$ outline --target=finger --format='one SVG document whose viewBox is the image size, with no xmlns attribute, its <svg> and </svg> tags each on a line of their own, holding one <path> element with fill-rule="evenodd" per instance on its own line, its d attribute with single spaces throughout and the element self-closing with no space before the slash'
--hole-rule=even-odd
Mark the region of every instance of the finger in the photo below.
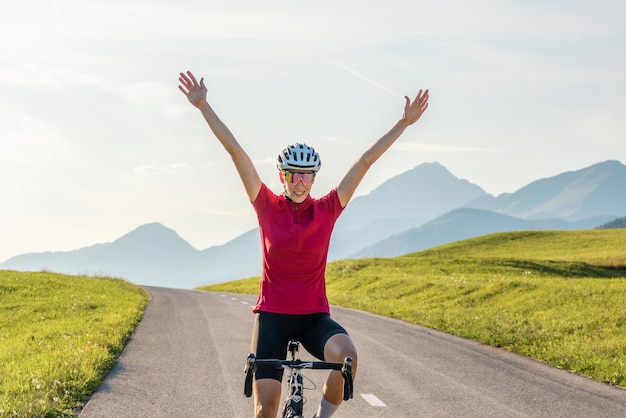
<svg viewBox="0 0 626 418">
<path fill-rule="evenodd" d="M 189 71 L 187 73 L 192 81 L 194 85 L 197 85 L 198 84 L 196 79 L 193 74 Z"/>
<path fill-rule="evenodd" d="M 180 91 L 184 93 L 186 95 L 190 94 L 189 93 L 189 91 L 183 87 L 179 85 L 178 87 Z"/>
<path fill-rule="evenodd" d="M 414 102 L 416 102 L 420 100 L 422 95 L 422 90 L 421 88 L 415 98 Z"/>
<path fill-rule="evenodd" d="M 206 89 L 206 87 L 204 83 L 204 78 L 202 77 L 200 81 L 200 85 L 202 89 Z"/>
<path fill-rule="evenodd" d="M 428 106 L 428 98 L 429 100 L 428 90 L 425 95 L 423 97 L 421 103 L 422 112 L 424 112 Z"/>
<path fill-rule="evenodd" d="M 179 80 L 183 83 L 188 85 L 190 84 L 190 80 L 189 79 L 185 74 L 181 72 L 180 75 Z"/>
</svg>

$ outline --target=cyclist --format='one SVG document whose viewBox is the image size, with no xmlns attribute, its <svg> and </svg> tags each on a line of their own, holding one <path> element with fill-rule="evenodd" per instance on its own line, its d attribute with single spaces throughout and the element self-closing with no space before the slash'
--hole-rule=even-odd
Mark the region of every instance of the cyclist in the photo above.
<svg viewBox="0 0 626 418">
<path fill-rule="evenodd" d="M 357 357 L 356 349 L 346 330 L 331 318 L 325 287 L 326 260 L 333 226 L 369 168 L 399 137 L 407 127 L 416 122 L 427 108 L 429 93 L 421 90 L 413 101 L 405 96 L 404 114 L 392 128 L 369 147 L 356 161 L 335 188 L 319 199 L 310 196 L 315 177 L 321 166 L 320 156 L 312 147 L 301 143 L 290 145 L 280 152 L 276 161 L 284 191 L 279 196 L 269 190 L 260 178 L 250 158 L 227 127 L 219 118 L 206 99 L 207 90 L 202 77 L 199 82 L 190 71 L 179 74 L 180 88 L 191 104 L 198 108 L 214 134 L 231 157 L 257 215 L 261 237 L 263 262 L 259 296 L 253 311 L 255 316 L 251 350 L 259 358 L 286 358 L 287 342 L 292 338 L 298 338 L 307 351 L 323 361 L 342 362 L 347 355 L 353 358 L 353 375 L 356 375 Z M 276 417 L 280 403 L 282 371 L 268 368 L 258 368 L 253 385 L 256 417 Z M 331 371 L 323 388 L 323 395 L 316 417 L 325 418 L 333 414 L 343 399 L 343 379 L 339 371 Z"/>
</svg>

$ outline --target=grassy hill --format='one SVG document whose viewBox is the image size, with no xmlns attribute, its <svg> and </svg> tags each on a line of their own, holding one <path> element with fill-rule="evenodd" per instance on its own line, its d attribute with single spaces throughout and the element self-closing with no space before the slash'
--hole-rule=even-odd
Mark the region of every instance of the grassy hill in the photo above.
<svg viewBox="0 0 626 418">
<path fill-rule="evenodd" d="M 109 370 L 141 318 L 148 299 L 147 293 L 138 287 L 118 279 L 71 276 L 44 272 L 30 273 L 0 270 L 0 416 L 37 417 L 74 416 L 73 409 L 81 406 L 95 390 Z"/>
<path fill-rule="evenodd" d="M 626 244 L 626 229 L 604 230 L 519 232 L 494 234 L 462 241 L 401 257 L 346 260 L 329 263 L 327 270 L 327 289 L 331 303 L 397 318 L 434 328 L 541 360 L 558 367 L 626 388 Z M 254 294 L 258 291 L 258 277 L 204 287 L 200 289 Z"/>
</svg>

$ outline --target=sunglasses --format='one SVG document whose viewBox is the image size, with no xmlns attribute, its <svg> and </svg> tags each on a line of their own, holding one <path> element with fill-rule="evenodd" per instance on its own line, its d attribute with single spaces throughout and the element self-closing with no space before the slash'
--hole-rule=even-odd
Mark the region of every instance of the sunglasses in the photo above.
<svg viewBox="0 0 626 418">
<path fill-rule="evenodd" d="M 289 183 L 293 185 L 297 184 L 298 181 L 302 181 L 305 186 L 309 186 L 312 184 L 315 177 L 315 173 L 311 172 L 304 172 L 306 173 L 299 172 L 283 171 L 284 179 Z"/>
</svg>

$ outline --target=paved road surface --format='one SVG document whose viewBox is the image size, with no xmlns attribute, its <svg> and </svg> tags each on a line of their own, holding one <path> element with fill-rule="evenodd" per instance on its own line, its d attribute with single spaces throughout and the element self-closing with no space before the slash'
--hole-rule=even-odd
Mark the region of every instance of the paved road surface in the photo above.
<svg viewBox="0 0 626 418">
<path fill-rule="evenodd" d="M 626 417 L 626 391 L 550 367 L 527 358 L 403 322 L 345 309 L 333 308 L 333 316 L 349 330 L 359 350 L 359 374 L 355 386 L 355 398 L 343 404 L 334 417 L 342 418 L 399 417 L 565 417 L 569 418 Z M 250 309 L 255 297 L 236 295 L 147 287 L 152 299 L 139 326 L 111 372 L 83 410 L 79 418 L 236 417 L 252 417 L 252 400 L 243 396 L 243 369 L 249 346 L 253 317 Z M 308 391 L 307 417 L 312 416 L 319 400 L 319 391 Z M 326 372 L 312 371 L 307 374 L 321 388 Z"/>
</svg>

